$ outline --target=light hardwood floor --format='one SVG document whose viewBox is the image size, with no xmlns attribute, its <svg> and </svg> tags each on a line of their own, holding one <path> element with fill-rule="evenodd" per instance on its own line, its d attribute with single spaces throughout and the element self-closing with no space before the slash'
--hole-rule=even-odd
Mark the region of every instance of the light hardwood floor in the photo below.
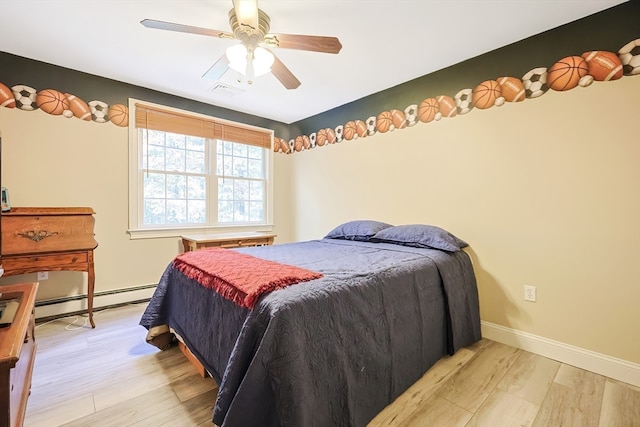
<svg viewBox="0 0 640 427">
<path fill-rule="evenodd" d="M 146 303 L 95 312 L 96 330 L 85 324 L 86 317 L 61 319 L 36 326 L 38 348 L 25 427 L 82 426 L 173 426 L 177 427 L 212 426 L 211 416 L 217 389 L 214 380 L 201 378 L 176 347 L 162 352 L 144 342 L 145 331 L 138 323 Z M 640 426 L 640 389 L 605 377 L 495 342 L 484 339 L 478 343 L 440 361 L 409 389 L 371 421 L 370 427 L 393 426 L 480 426 L 493 427 L 532 426 L 609 427 Z"/>
</svg>

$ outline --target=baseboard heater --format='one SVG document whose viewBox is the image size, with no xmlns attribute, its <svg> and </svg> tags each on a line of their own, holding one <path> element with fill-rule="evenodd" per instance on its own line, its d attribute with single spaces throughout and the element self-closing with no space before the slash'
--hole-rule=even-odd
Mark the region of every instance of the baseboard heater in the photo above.
<svg viewBox="0 0 640 427">
<path fill-rule="evenodd" d="M 87 294 L 80 294 L 72 296 L 36 301 L 35 306 L 35 316 L 38 323 L 59 318 L 82 314 L 86 314 L 87 308 Z M 138 303 L 149 301 L 158 284 L 143 285 L 94 293 L 94 312 L 127 304 Z"/>
</svg>

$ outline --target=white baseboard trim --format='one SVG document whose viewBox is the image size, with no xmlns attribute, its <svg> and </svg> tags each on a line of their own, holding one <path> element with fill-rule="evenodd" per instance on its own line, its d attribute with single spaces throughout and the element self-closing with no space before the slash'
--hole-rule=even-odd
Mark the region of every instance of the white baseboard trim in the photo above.
<svg viewBox="0 0 640 427">
<path fill-rule="evenodd" d="M 635 386 L 640 387 L 640 364 L 635 363 L 613 357 L 542 337 L 489 322 L 481 321 L 482 337 L 518 348 L 564 363 L 606 376 Z"/>
<path fill-rule="evenodd" d="M 143 286 L 129 289 L 126 288 L 94 294 L 94 310 L 101 307 L 123 304 L 143 300 L 148 300 L 153 294 L 155 290 L 155 286 Z M 49 301 L 36 301 L 35 314 L 36 319 L 52 317 L 61 317 L 68 314 L 75 313 L 87 310 L 87 297 L 85 295 L 73 298 Z"/>
</svg>

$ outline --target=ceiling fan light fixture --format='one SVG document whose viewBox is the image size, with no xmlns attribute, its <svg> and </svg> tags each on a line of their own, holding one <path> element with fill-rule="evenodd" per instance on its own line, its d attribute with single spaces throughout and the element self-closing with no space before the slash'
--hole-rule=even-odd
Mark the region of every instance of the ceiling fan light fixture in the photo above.
<svg viewBox="0 0 640 427">
<path fill-rule="evenodd" d="M 263 75 L 271 72 L 271 68 L 274 62 L 274 56 L 271 52 L 264 48 L 260 47 L 256 47 L 254 50 L 254 59 L 253 63 L 254 67 L 254 75 L 257 76 Z"/>
<path fill-rule="evenodd" d="M 248 77 L 257 77 L 269 73 L 273 64 L 275 59 L 273 54 L 265 48 L 259 47 L 254 48 L 252 56 L 244 44 L 237 44 L 227 48 L 226 53 L 230 68 Z M 254 72 L 251 73 L 248 66 L 250 61 Z"/>
<path fill-rule="evenodd" d="M 247 56 L 247 48 L 242 44 L 238 44 L 231 46 L 226 49 L 226 55 L 229 62 L 229 67 L 238 72 L 242 74 L 246 74 Z"/>
<path fill-rule="evenodd" d="M 218 30 L 150 19 L 141 20 L 141 24 L 148 28 L 202 35 L 224 39 L 235 39 L 241 43 L 230 47 L 202 76 L 214 80 L 221 78 L 227 70 L 232 69 L 238 73 L 238 82 L 252 84 L 254 77 L 271 72 L 280 83 L 288 90 L 298 88 L 301 83 L 289 69 L 273 54 L 269 48 L 279 48 L 336 54 L 340 52 L 342 45 L 336 37 L 288 34 L 270 34 L 270 18 L 264 11 L 258 8 L 258 0 L 232 0 L 233 8 L 228 12 L 229 22 L 231 33 Z"/>
</svg>

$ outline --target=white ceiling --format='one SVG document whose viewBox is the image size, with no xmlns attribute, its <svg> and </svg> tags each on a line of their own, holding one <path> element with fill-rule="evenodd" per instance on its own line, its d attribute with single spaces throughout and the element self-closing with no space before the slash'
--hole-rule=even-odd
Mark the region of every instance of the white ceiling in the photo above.
<svg viewBox="0 0 640 427">
<path fill-rule="evenodd" d="M 620 0 L 271 0 L 259 0 L 258 5 L 271 17 L 271 31 L 275 33 L 322 35 L 339 37 L 343 50 L 337 55 L 293 50 L 275 49 L 277 55 L 302 83 L 298 89 L 288 91 L 270 74 L 257 78 L 253 85 L 235 93 L 210 91 L 216 82 L 200 78 L 234 41 L 145 28 L 138 22 L 146 18 L 229 31 L 228 12 L 232 7 L 231 0 L 0 0 L 0 50 L 9 53 L 287 123 L 291 123 L 462 61 L 624 2 Z M 220 80 L 225 84 L 238 86 L 234 72 L 229 70 Z"/>
</svg>

